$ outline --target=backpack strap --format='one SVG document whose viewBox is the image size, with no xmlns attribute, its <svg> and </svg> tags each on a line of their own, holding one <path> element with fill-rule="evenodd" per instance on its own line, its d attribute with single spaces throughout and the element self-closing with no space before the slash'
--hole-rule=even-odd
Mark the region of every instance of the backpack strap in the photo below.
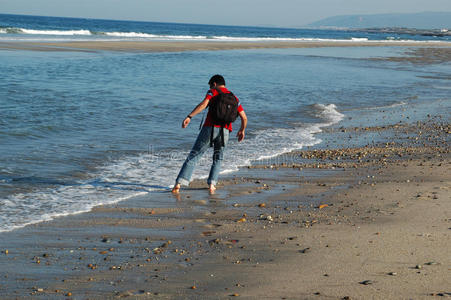
<svg viewBox="0 0 451 300">
<path fill-rule="evenodd" d="M 224 129 L 225 129 L 223 125 L 221 128 L 220 136 L 221 134 L 221 143 L 222 147 L 225 147 L 224 136 Z"/>
<path fill-rule="evenodd" d="M 215 88 L 216 92 L 217 90 L 219 94 L 226 94 L 219 88 Z M 229 90 L 227 94 L 232 94 L 236 99 L 236 96 L 230 91 Z"/>
<path fill-rule="evenodd" d="M 204 122 L 205 116 L 205 110 L 203 113 L 202 119 L 199 125 L 199 132 L 202 128 L 202 126 Z"/>
<path fill-rule="evenodd" d="M 214 128 L 215 128 L 213 124 L 211 127 L 210 142 L 210 147 L 213 147 L 213 140 L 214 134 L 213 136 L 214 132 Z"/>
</svg>

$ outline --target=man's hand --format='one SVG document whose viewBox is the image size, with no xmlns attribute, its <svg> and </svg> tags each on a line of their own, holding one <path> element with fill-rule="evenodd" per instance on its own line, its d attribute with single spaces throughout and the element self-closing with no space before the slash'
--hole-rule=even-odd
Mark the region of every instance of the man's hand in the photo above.
<svg viewBox="0 0 451 300">
<path fill-rule="evenodd" d="M 238 140 L 240 142 L 244 139 L 245 135 L 245 130 L 247 126 L 247 117 L 244 111 L 245 110 L 243 110 L 238 113 L 241 119 L 241 127 L 237 134 Z"/>
<path fill-rule="evenodd" d="M 186 128 L 190 122 L 191 119 L 188 117 L 187 117 L 183 120 L 182 124 L 182 128 Z"/>
<path fill-rule="evenodd" d="M 183 120 L 182 124 L 182 128 L 186 128 L 190 122 L 192 117 L 193 117 L 198 114 L 202 111 L 207 107 L 209 102 L 209 98 L 205 97 L 203 101 L 197 105 L 193 111 Z"/>
<path fill-rule="evenodd" d="M 244 139 L 245 135 L 245 130 L 243 129 L 244 130 L 239 130 L 237 133 L 238 141 L 240 142 Z"/>
</svg>

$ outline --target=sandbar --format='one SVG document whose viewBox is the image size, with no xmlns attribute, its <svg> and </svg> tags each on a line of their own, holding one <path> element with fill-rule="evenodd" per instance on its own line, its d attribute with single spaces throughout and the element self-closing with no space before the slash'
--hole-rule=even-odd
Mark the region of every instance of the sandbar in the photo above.
<svg viewBox="0 0 451 300">
<path fill-rule="evenodd" d="M 307 48 L 330 47 L 369 47 L 392 46 L 417 47 L 451 47 L 451 42 L 419 41 L 319 41 L 287 41 L 243 42 L 237 42 L 229 41 L 225 42 L 211 41 L 111 41 L 82 41 L 60 42 L 42 42 L 20 41 L 9 42 L 3 41 L 0 44 L 0 49 L 19 50 L 48 51 L 115 51 L 128 52 L 132 51 L 143 52 L 171 52 L 194 51 L 230 50 L 237 49 L 254 49 L 277 48 Z"/>
</svg>

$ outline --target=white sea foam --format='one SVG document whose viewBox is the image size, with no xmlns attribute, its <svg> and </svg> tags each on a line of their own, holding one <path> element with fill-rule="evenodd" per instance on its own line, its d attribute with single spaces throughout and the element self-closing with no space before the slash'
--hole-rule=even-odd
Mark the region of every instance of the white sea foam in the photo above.
<svg viewBox="0 0 451 300">
<path fill-rule="evenodd" d="M 337 111 L 337 108 L 335 104 L 330 104 L 326 105 L 322 104 L 314 104 L 313 107 L 316 111 L 316 116 L 326 121 L 326 126 L 331 125 L 337 123 L 343 119 L 344 115 L 341 113 Z"/>
<path fill-rule="evenodd" d="M 207 37 L 205 36 L 201 36 L 179 35 L 158 35 L 145 33 L 135 32 L 106 32 L 101 34 L 114 37 L 137 38 L 141 38 L 160 39 L 165 39 L 184 40 L 198 40 L 207 39 Z"/>
<path fill-rule="evenodd" d="M 1 199 L 2 214 L 0 218 L 0 231 L 9 231 L 26 225 L 49 220 L 61 216 L 89 211 L 95 206 L 114 203 L 153 191 L 168 190 L 173 183 L 189 149 L 183 151 L 152 151 L 136 156 L 125 157 L 108 165 L 102 167 L 95 173 L 90 175 L 95 179 L 88 181 L 81 181 L 74 185 L 64 186 L 54 189 L 47 189 L 36 192 L 11 195 L 5 199 Z M 253 161 L 275 159 L 281 154 L 322 142 L 314 134 L 321 132 L 321 128 L 339 122 L 344 116 L 337 111 L 335 104 L 315 104 L 314 108 L 317 115 L 322 121 L 315 124 L 299 124 L 289 128 L 271 128 L 254 132 L 253 136 L 239 143 L 231 136 L 223 164 L 223 174 L 235 171 L 241 166 L 251 165 Z M 205 178 L 208 174 L 211 162 L 211 148 L 201 160 L 195 171 L 193 178 Z"/>
<path fill-rule="evenodd" d="M 58 217 L 77 214 L 90 211 L 95 206 L 105 204 L 110 204 L 118 202 L 147 193 L 148 192 L 139 192 L 129 193 L 125 195 L 115 195 L 106 189 L 96 189 L 96 193 L 93 193 L 91 188 L 80 186 L 72 186 L 70 187 L 63 187 L 56 190 L 49 190 L 27 194 L 17 194 L 6 199 L 1 200 L 3 211 L 8 215 L 0 217 L 0 232 L 9 231 L 29 225 L 45 221 L 49 221 Z M 109 198 L 107 202 L 105 198 Z"/>
<path fill-rule="evenodd" d="M 368 41 L 368 38 L 356 38 L 352 37 L 351 40 L 353 41 L 357 41 L 361 42 L 362 41 Z"/>
<path fill-rule="evenodd" d="M 68 35 L 66 36 L 75 35 L 92 35 L 92 33 L 88 30 L 65 30 L 67 31 L 61 30 L 40 30 L 28 29 L 24 29 L 20 29 L 23 33 L 27 34 L 44 35 Z"/>
</svg>

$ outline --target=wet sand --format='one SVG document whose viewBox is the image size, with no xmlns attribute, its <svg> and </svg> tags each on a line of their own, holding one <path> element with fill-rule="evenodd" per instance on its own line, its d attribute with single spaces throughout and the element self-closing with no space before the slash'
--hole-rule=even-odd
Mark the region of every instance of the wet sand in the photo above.
<svg viewBox="0 0 451 300">
<path fill-rule="evenodd" d="M 406 55 L 395 57 L 372 58 L 372 60 L 378 60 L 400 62 L 407 62 L 415 64 L 437 64 L 451 61 L 451 48 L 447 47 L 439 48 L 435 48 L 426 47 L 422 48 L 416 48 L 410 49 L 404 53 Z"/>
<path fill-rule="evenodd" d="M 12 42 L 0 42 L 0 49 L 19 50 L 50 51 L 95 51 L 99 50 L 112 51 L 118 51 L 159 52 L 170 52 L 193 51 L 242 49 L 285 48 L 306 48 L 329 47 L 368 47 L 385 46 L 422 47 L 422 46 L 433 47 L 450 47 L 451 43 L 447 42 L 436 42 L 432 41 L 424 42 L 373 41 L 360 42 L 352 41 L 310 41 L 246 42 L 232 42 L 204 41 L 100 41 L 85 41 L 63 42 L 35 42 L 16 41 Z"/>
</svg>

